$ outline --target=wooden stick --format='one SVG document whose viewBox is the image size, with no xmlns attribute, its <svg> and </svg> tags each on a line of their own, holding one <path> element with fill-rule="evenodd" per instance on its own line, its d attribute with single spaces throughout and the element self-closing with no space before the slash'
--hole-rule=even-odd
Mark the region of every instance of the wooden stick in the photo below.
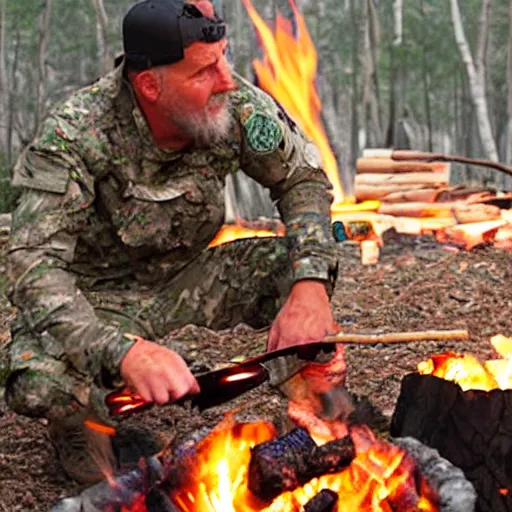
<svg viewBox="0 0 512 512">
<path fill-rule="evenodd" d="M 408 173 L 412 172 L 419 173 L 434 173 L 438 172 L 445 173 L 449 172 L 449 164 L 444 162 L 436 162 L 414 161 L 411 159 L 404 161 L 398 161 L 391 158 L 363 158 L 365 157 L 357 159 L 356 164 L 357 174 L 374 173 Z"/>
<path fill-rule="evenodd" d="M 388 195 L 394 193 L 406 191 L 419 190 L 427 188 L 430 190 L 431 186 L 427 184 L 423 185 L 365 185 L 357 184 L 355 187 L 355 196 L 358 201 L 375 200 L 379 200 Z"/>
<path fill-rule="evenodd" d="M 405 343 L 429 341 L 469 340 L 469 334 L 467 330 L 455 330 L 435 331 L 399 332 L 380 334 L 360 334 L 340 333 L 325 337 L 323 341 L 332 343 L 375 344 L 379 343 L 388 344 Z"/>
<path fill-rule="evenodd" d="M 393 203 L 416 202 L 434 202 L 442 190 L 445 190 L 444 186 L 443 188 L 428 188 L 416 190 L 412 190 L 408 189 L 401 191 L 390 193 L 380 198 L 381 202 Z"/>
<path fill-rule="evenodd" d="M 447 185 L 449 180 L 448 173 L 439 172 L 433 173 L 411 172 L 407 173 L 372 173 L 360 174 L 355 176 L 355 185 L 360 185 L 426 185 L 430 187 L 433 185 Z"/>
<path fill-rule="evenodd" d="M 398 162 L 406 162 L 410 160 L 429 162 L 455 162 L 492 168 L 512 176 L 512 167 L 496 162 L 490 160 L 470 158 L 457 155 L 446 155 L 438 153 L 421 152 L 417 151 L 401 150 L 393 150 L 390 155 L 392 159 Z"/>
</svg>

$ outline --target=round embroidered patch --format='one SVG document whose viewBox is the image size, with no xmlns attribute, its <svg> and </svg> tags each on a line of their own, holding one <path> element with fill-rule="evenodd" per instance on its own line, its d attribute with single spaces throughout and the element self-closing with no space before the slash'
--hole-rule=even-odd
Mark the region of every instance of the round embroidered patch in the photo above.
<svg viewBox="0 0 512 512">
<path fill-rule="evenodd" d="M 254 152 L 261 153 L 266 153 L 274 151 L 278 148 L 283 138 L 283 133 L 281 127 L 275 120 L 260 113 L 255 113 L 246 120 L 245 128 L 248 145 Z"/>
</svg>

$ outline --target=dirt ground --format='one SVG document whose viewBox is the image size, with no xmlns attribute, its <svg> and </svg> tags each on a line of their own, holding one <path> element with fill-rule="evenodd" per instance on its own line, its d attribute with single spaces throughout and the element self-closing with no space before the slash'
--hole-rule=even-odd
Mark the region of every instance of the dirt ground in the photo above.
<svg viewBox="0 0 512 512">
<path fill-rule="evenodd" d="M 388 332 L 436 329 L 469 329 L 470 340 L 465 342 L 429 342 L 397 345 L 347 346 L 348 384 L 350 391 L 360 396 L 366 396 L 389 418 L 393 412 L 402 377 L 416 368 L 417 363 L 428 355 L 449 350 L 470 351 L 484 359 L 494 354 L 488 340 L 498 332 L 512 337 L 512 254 L 489 247 L 478 248 L 470 252 L 455 252 L 427 238 L 390 235 L 386 237 L 379 264 L 372 267 L 361 267 L 358 248 L 351 245 L 340 245 L 340 275 L 333 300 L 335 316 L 346 331 L 363 332 Z M 0 512 L 27 510 L 46 511 L 61 498 L 78 494 L 81 489 L 62 475 L 46 436 L 45 422 L 18 417 L 8 411 L 0 398 Z M 283 400 L 264 385 L 225 407 L 210 410 L 202 415 L 174 406 L 147 412 L 128 421 L 143 423 L 163 435 L 184 435 L 200 427 L 214 427 L 229 408 L 240 406 L 244 415 L 280 422 L 285 414 Z M 182 337 L 190 342 L 189 354 L 203 364 L 212 366 L 226 364 L 235 357 L 240 358 L 256 354 L 264 349 L 266 332 L 256 332 L 244 326 L 228 332 L 217 333 L 189 326 L 182 331 Z M 3 317 L 10 313 L 4 301 Z"/>
</svg>

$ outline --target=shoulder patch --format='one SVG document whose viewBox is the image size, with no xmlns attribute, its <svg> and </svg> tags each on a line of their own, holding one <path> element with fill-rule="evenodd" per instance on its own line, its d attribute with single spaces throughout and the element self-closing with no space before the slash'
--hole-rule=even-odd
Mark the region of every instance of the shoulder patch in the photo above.
<svg viewBox="0 0 512 512">
<path fill-rule="evenodd" d="M 277 150 L 283 139 L 283 131 L 278 122 L 271 117 L 260 112 L 255 111 L 242 122 L 245 131 L 247 143 L 250 149 L 257 153 L 268 153 Z"/>
</svg>

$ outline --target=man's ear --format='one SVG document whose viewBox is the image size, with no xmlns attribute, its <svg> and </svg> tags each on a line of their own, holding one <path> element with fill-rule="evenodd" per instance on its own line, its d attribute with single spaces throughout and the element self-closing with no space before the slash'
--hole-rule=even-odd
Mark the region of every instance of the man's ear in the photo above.
<svg viewBox="0 0 512 512">
<path fill-rule="evenodd" d="M 162 92 L 162 83 L 161 78 L 158 73 L 153 70 L 146 70 L 139 73 L 134 77 L 133 82 L 136 91 L 139 96 L 151 103 L 155 103 L 159 98 Z"/>
</svg>

